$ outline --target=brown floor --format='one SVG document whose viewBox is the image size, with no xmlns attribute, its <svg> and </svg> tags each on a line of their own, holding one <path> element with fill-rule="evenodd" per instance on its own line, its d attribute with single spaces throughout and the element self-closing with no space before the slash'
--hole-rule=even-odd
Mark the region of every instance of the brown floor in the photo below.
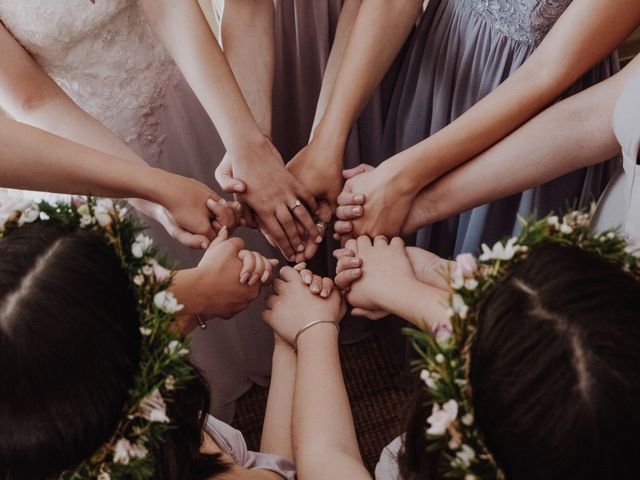
<svg viewBox="0 0 640 480">
<path fill-rule="evenodd" d="M 366 339 L 355 344 L 341 346 L 341 356 L 345 381 L 351 404 L 363 459 L 368 469 L 373 471 L 383 448 L 401 432 L 405 408 L 411 395 L 411 391 L 397 387 L 400 366 L 385 344 L 372 334 Z M 258 451 L 268 390 L 254 385 L 237 403 L 233 425 L 243 432 L 250 449 Z"/>
</svg>

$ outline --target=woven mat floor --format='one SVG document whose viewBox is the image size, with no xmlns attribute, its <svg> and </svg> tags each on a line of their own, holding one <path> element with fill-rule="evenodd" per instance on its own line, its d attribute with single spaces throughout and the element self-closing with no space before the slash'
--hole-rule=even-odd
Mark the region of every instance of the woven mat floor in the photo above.
<svg viewBox="0 0 640 480">
<path fill-rule="evenodd" d="M 357 433 L 363 458 L 368 469 L 373 471 L 383 448 L 401 432 L 404 416 L 412 391 L 398 386 L 401 367 L 387 346 L 374 335 L 371 335 L 358 343 L 341 346 L 341 357 L 346 385 L 352 408 Z M 268 389 L 254 385 L 236 404 L 236 412 L 233 426 L 243 432 L 249 448 L 253 450 L 259 450 L 260 437 L 268 393 Z"/>
</svg>

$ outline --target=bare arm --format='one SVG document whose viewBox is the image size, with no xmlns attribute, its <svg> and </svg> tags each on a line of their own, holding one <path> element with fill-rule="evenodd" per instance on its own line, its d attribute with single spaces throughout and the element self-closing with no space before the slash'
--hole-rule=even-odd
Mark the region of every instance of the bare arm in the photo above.
<svg viewBox="0 0 640 480">
<path fill-rule="evenodd" d="M 445 173 L 477 155 L 499 141 L 551 103 L 581 76 L 622 43 L 640 23 L 640 4 L 634 0 L 579 0 L 572 3 L 558 21 L 538 48 L 518 71 L 512 75 L 495 90 L 454 122 L 426 140 L 392 158 L 406 173 L 403 177 L 407 187 L 414 194 Z"/>
<path fill-rule="evenodd" d="M 291 438 L 292 430 L 292 416 L 293 402 L 297 364 L 297 358 L 293 348 L 281 339 L 276 338 L 275 347 L 273 355 L 272 372 L 269 394 L 262 433 L 261 446 L 261 452 L 276 454 L 293 462 L 294 458 Z"/>
<path fill-rule="evenodd" d="M 577 169 L 597 164 L 610 158 L 619 152 L 620 148 L 612 129 L 612 116 L 615 105 L 624 87 L 631 77 L 640 73 L 640 58 L 637 58 L 622 71 L 613 77 L 589 89 L 560 102 L 542 113 L 487 151 L 443 177 L 421 192 L 415 200 L 404 228 L 405 233 L 412 232 L 423 226 L 477 206 L 517 193 L 552 180 Z M 506 164 L 517 168 L 505 168 Z"/>
</svg>

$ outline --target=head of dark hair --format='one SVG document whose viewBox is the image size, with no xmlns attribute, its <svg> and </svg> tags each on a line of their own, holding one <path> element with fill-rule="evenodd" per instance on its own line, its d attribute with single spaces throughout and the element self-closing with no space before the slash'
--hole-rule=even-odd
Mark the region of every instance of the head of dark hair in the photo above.
<svg viewBox="0 0 640 480">
<path fill-rule="evenodd" d="M 50 223 L 40 223 L 19 228 L 0 241 L 0 427 L 0 480 L 39 480 L 58 477 L 62 472 L 79 464 L 112 437 L 121 417 L 139 365 L 141 339 L 136 301 L 128 279 L 115 252 L 100 235 L 90 231 L 80 231 Z M 208 409 L 208 390 L 199 376 L 187 388 L 179 393 L 169 412 L 179 427 L 171 431 L 164 446 L 154 453 L 158 466 L 157 479 L 203 478 L 224 468 L 217 457 L 200 456 L 202 418 Z"/>
<path fill-rule="evenodd" d="M 479 306 L 478 330 L 471 354 L 470 377 L 477 425 L 485 436 L 487 447 L 509 480 L 613 479 L 635 478 L 637 469 L 634 452 L 638 443 L 635 438 L 640 423 L 640 284 L 626 272 L 602 258 L 575 247 L 548 245 L 533 250 L 527 259 L 517 264 L 505 278 L 489 291 Z M 422 422 L 420 428 L 407 435 L 400 461 L 404 479 L 437 478 L 426 474 L 441 459 L 425 452 L 424 425 L 429 409 L 424 397 L 412 412 Z"/>
</svg>

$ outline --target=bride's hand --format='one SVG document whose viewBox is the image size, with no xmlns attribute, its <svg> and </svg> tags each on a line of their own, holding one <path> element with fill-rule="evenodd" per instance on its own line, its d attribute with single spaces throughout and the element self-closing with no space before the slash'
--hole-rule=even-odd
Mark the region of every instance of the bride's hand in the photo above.
<svg viewBox="0 0 640 480">
<path fill-rule="evenodd" d="M 266 136 L 259 145 L 249 145 L 245 152 L 228 153 L 226 158 L 216 170 L 216 178 L 225 191 L 235 192 L 240 201 L 249 205 L 269 234 L 288 259 L 294 260 L 297 254 L 304 253 L 307 241 L 320 243 L 322 238 L 313 218 L 318 206 L 312 194 L 287 170 L 281 157 Z M 242 192 L 238 191 L 242 183 L 247 188 Z"/>
<path fill-rule="evenodd" d="M 266 303 L 267 308 L 263 313 L 263 320 L 272 327 L 275 332 L 288 343 L 292 344 L 296 335 L 304 326 L 316 321 L 326 321 L 337 322 L 341 320 L 346 310 L 345 305 L 339 292 L 333 290 L 329 297 L 325 299 L 313 294 L 303 281 L 299 272 L 290 267 L 284 267 L 281 271 L 279 280 L 274 281 L 274 289 L 275 293 L 267 298 Z"/>
</svg>

